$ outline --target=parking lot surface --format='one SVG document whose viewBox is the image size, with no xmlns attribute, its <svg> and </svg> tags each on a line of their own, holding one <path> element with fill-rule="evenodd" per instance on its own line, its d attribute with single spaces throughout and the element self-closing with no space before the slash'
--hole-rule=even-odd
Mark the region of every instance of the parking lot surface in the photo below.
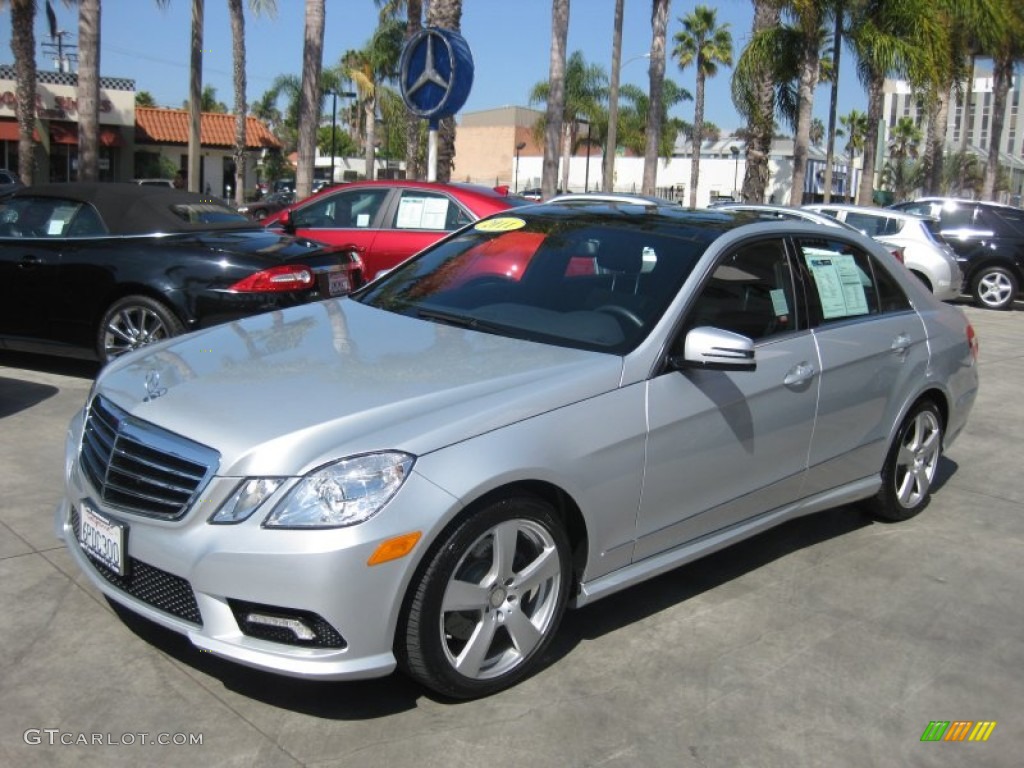
<svg viewBox="0 0 1024 768">
<path fill-rule="evenodd" d="M 1024 311 L 990 312 L 964 306 L 980 337 L 981 392 L 967 428 L 943 460 L 938 490 L 926 511 L 905 524 L 873 524 L 854 507 L 841 507 L 787 525 L 566 616 L 543 671 L 507 692 L 476 702 L 454 703 L 435 698 L 400 676 L 355 683 L 313 683 L 270 676 L 198 652 L 185 639 L 134 617 L 120 614 L 79 573 L 53 531 L 53 510 L 60 495 L 64 428 L 87 397 L 96 366 L 0 352 L 0 748 L 0 766 L 445 766 L 675 766 L 699 768 L 749 766 L 1017 766 L 1024 739 L 1024 567 L 1024 485 L 1018 446 L 1024 422 L 1019 383 L 1024 379 Z M 996 722 L 986 742 L 921 740 L 932 721 Z"/>
</svg>

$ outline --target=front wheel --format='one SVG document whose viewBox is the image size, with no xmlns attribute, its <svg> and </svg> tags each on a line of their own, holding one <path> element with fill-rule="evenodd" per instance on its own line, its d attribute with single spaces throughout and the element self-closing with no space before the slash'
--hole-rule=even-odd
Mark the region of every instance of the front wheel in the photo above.
<svg viewBox="0 0 1024 768">
<path fill-rule="evenodd" d="M 973 284 L 973 297 L 979 306 L 990 309 L 1002 310 L 1010 307 L 1015 300 L 1018 289 L 1017 280 L 1013 273 L 1004 267 L 993 266 L 984 268 L 976 277 Z"/>
<path fill-rule="evenodd" d="M 943 429 L 940 413 L 933 403 L 925 401 L 917 405 L 908 415 L 902 424 L 886 458 L 882 473 L 882 487 L 870 503 L 870 511 L 876 519 L 894 522 L 906 520 L 917 514 L 927 505 L 941 454 Z"/>
<path fill-rule="evenodd" d="M 570 584 L 569 545 L 565 530 L 551 507 L 539 499 L 525 496 L 499 500 L 464 518 L 430 554 L 418 582 L 412 585 L 399 636 L 398 656 L 406 673 L 424 685 L 449 697 L 465 699 L 489 695 L 511 686 L 532 672 L 554 635 L 565 609 Z"/>
<path fill-rule="evenodd" d="M 174 313 L 158 301 L 146 296 L 132 295 L 120 299 L 112 304 L 103 317 L 98 331 L 97 350 L 101 363 L 105 364 L 116 357 L 150 343 L 178 335 L 184 331 L 184 326 Z"/>
</svg>

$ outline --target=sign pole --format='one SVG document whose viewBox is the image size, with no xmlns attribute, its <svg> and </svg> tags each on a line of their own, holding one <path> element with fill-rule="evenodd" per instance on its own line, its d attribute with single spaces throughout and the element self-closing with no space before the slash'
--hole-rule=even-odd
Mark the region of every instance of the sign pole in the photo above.
<svg viewBox="0 0 1024 768">
<path fill-rule="evenodd" d="M 438 147 L 439 121 L 434 119 L 429 120 L 428 141 L 427 176 L 427 181 L 433 182 L 437 181 Z"/>
</svg>

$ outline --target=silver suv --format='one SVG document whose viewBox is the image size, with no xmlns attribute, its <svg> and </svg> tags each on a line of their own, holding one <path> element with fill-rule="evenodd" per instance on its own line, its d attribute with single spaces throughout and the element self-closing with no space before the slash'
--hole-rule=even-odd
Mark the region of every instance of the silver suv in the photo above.
<svg viewBox="0 0 1024 768">
<path fill-rule="evenodd" d="M 902 246 L 904 250 L 904 262 L 908 269 L 926 284 L 939 300 L 955 300 L 961 295 L 963 284 L 963 275 L 954 250 L 939 236 L 939 220 L 927 215 L 851 205 L 817 204 L 803 207 L 833 217 L 883 243 Z"/>
</svg>

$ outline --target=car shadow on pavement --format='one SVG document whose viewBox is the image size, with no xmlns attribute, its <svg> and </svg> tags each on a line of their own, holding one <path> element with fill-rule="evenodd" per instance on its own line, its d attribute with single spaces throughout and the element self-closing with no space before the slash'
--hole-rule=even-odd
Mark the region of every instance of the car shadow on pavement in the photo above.
<svg viewBox="0 0 1024 768">
<path fill-rule="evenodd" d="M 17 369 L 23 369 L 77 378 L 94 379 L 99 371 L 101 366 L 98 362 L 74 358 L 68 358 L 8 351 L 0 351 L 0 367 L 7 367 Z"/>
<path fill-rule="evenodd" d="M 59 393 L 59 387 L 0 376 L 0 418 L 6 417 L 27 409 Z"/>
</svg>

